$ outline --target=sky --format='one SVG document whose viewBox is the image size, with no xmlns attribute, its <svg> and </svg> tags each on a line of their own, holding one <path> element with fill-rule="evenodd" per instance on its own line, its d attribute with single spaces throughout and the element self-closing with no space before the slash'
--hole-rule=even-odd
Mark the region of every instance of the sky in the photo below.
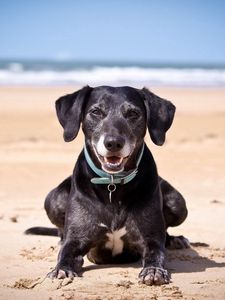
<svg viewBox="0 0 225 300">
<path fill-rule="evenodd" d="M 225 0 L 219 0 L 111 0 L 30 0 L 0 0 L 0 59 L 15 58 L 29 59 L 80 60 L 153 62 L 200 63 L 225 63 Z"/>
</svg>

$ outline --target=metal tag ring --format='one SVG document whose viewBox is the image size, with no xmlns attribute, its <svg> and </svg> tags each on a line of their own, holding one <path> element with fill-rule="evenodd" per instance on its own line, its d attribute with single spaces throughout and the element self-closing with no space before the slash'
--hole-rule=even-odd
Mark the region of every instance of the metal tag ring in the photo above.
<svg viewBox="0 0 225 300">
<path fill-rule="evenodd" d="M 113 192 L 116 190 L 116 185 L 114 184 L 109 184 L 107 188 L 108 188 L 108 191 L 112 193 Z"/>
</svg>

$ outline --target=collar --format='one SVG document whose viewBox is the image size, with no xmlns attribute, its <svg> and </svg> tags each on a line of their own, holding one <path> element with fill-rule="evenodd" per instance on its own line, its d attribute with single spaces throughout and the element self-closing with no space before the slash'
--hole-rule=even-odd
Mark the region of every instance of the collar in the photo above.
<svg viewBox="0 0 225 300">
<path fill-rule="evenodd" d="M 130 171 L 126 172 L 121 172 L 117 174 L 110 174 L 96 167 L 89 154 L 87 150 L 86 145 L 84 147 L 84 152 L 85 158 L 89 166 L 98 177 L 93 177 L 90 181 L 94 184 L 106 184 L 111 185 L 120 184 L 122 185 L 127 183 L 131 181 L 136 175 L 138 171 L 138 167 L 141 161 L 143 155 L 144 149 L 144 144 L 143 142 L 136 164 L 136 168 Z"/>
</svg>

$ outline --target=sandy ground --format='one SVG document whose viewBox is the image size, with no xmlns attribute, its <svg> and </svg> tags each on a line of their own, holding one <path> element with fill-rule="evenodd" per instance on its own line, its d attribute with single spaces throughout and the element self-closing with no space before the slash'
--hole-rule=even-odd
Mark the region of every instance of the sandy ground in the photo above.
<svg viewBox="0 0 225 300">
<path fill-rule="evenodd" d="M 70 87 L 35 88 L 29 87 L 0 87 L 0 231 L 1 235 L 0 256 L 0 299 L 59 299 L 63 300 L 70 299 L 115 299 L 190 299 L 194 300 L 207 299 L 225 300 L 225 146 L 225 89 L 191 89 L 153 88 L 153 92 L 173 101 L 177 107 L 176 118 L 167 136 L 167 143 L 162 147 L 156 147 L 147 136 L 146 141 L 151 149 L 157 162 L 160 175 L 165 178 L 181 191 L 187 201 L 189 215 L 184 224 L 170 231 L 175 234 L 182 234 L 189 238 L 193 245 L 191 249 L 186 250 L 168 251 L 168 268 L 172 274 L 172 284 L 159 287 L 149 287 L 137 284 L 137 277 L 140 270 L 140 264 L 121 266 L 108 266 L 100 267 L 93 265 L 86 260 L 83 278 L 78 278 L 72 283 L 65 281 L 50 281 L 44 277 L 55 265 L 58 248 L 58 239 L 54 237 L 26 236 L 22 233 L 28 227 L 38 225 L 50 225 L 43 209 L 43 202 L 47 193 L 68 175 L 71 173 L 78 154 L 83 144 L 82 133 L 73 143 L 63 143 L 62 130 L 56 119 L 53 102 L 60 96 L 74 90 Z"/>
</svg>

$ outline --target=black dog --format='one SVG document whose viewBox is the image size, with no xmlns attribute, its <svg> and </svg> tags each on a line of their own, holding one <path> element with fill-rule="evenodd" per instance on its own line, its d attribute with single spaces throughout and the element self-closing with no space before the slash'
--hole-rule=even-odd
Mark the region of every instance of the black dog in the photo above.
<svg viewBox="0 0 225 300">
<path fill-rule="evenodd" d="M 88 259 L 97 264 L 120 263 L 134 262 L 141 258 L 143 268 L 139 275 L 140 282 L 150 285 L 169 283 L 170 277 L 164 266 L 165 262 L 165 246 L 177 248 L 189 247 L 189 242 L 183 237 L 173 237 L 168 235 L 166 231 L 169 226 L 177 226 L 185 220 L 187 213 L 185 202 L 180 193 L 164 180 L 158 176 L 157 169 L 151 153 L 144 142 L 147 127 L 153 142 L 157 145 L 163 145 L 166 132 L 170 127 L 174 117 L 175 107 L 172 103 L 157 96 L 145 88 L 141 90 L 129 87 L 114 87 L 104 86 L 93 88 L 87 86 L 78 91 L 60 98 L 56 102 L 56 108 L 58 119 L 64 130 L 64 138 L 66 142 L 72 141 L 77 135 L 81 122 L 85 138 L 85 146 L 79 157 L 74 169 L 73 175 L 60 184 L 57 188 L 50 192 L 45 201 L 45 208 L 50 220 L 58 227 L 62 240 L 62 244 L 56 268 L 48 275 L 52 278 L 77 277 L 83 262 L 83 256 L 88 254 Z M 28 229 L 26 233 L 47 233 L 39 228 Z"/>
</svg>

